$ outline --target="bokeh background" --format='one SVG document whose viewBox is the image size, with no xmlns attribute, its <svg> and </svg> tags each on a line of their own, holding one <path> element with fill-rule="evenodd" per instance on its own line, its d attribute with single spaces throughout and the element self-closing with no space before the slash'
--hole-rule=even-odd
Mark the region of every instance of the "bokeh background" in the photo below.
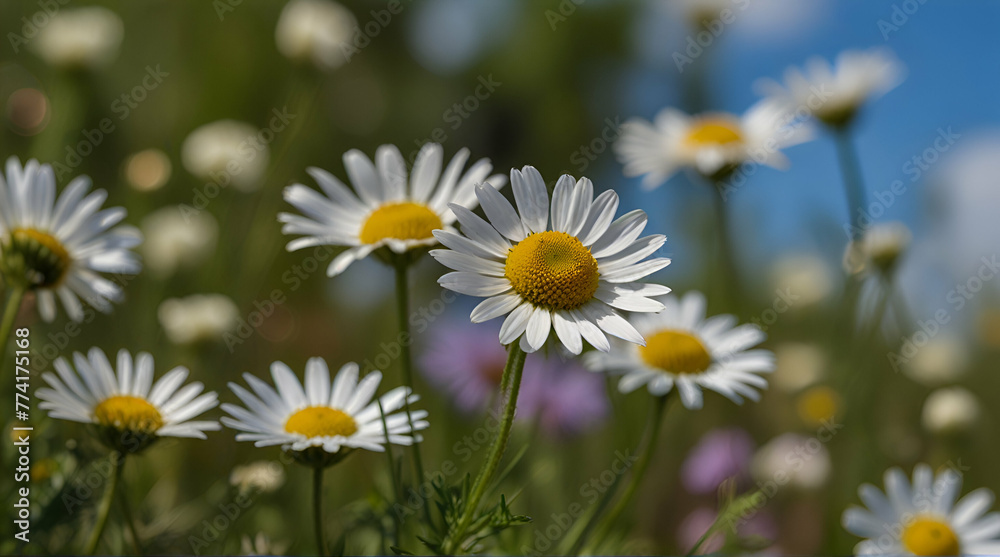
<svg viewBox="0 0 1000 557">
<path fill-rule="evenodd" d="M 43 325 L 27 303 L 19 322 L 31 327 L 39 373 L 54 357 L 94 347 L 151 351 L 159 374 L 179 364 L 230 401 L 227 385 L 245 371 L 263 376 L 274 359 L 302 370 L 308 357 L 374 363 L 394 336 L 392 271 L 371 258 L 331 281 L 308 252 L 286 253 L 276 214 L 287 209 L 280 189 L 295 181 L 311 184 L 304 168 L 316 165 L 344 178 L 341 155 L 354 147 L 372 155 L 380 143 L 395 143 L 409 158 L 426 141 L 441 142 L 447 157 L 466 146 L 475 158 L 490 157 L 499 173 L 531 163 L 550 181 L 562 173 L 585 175 L 620 194 L 623 210 L 644 208 L 674 263 L 654 278 L 677 291 L 703 290 L 712 312 L 735 311 L 766 328 L 779 366 L 761 402 L 738 407 L 719 396 L 707 396 L 703 411 L 671 410 L 644 488 L 622 526 L 620 552 L 684 553 L 715 518 L 718 486 L 726 479 L 740 493 L 766 488 L 776 469 L 796 467 L 795 479 L 779 487 L 733 536 L 714 540 L 715 548 L 800 554 L 849 553 L 857 540 L 842 530 L 839 518 L 863 481 L 880 483 L 883 469 L 922 462 L 959 468 L 968 487 L 998 488 L 997 410 L 988 402 L 1000 386 L 995 371 L 1000 342 L 1000 281 L 987 279 L 959 308 L 950 295 L 1000 250 L 1000 103 L 1000 63 L 995 28 L 1000 6 L 991 2 L 733 0 L 737 15 L 682 72 L 674 61 L 695 34 L 686 2 L 404 0 L 387 19 L 385 2 L 343 1 L 370 39 L 347 63 L 326 72 L 280 54 L 274 32 L 284 2 L 155 0 L 108 2 L 5 0 L 0 6 L 0 104 L 0 155 L 54 163 L 61 187 L 76 175 L 89 174 L 145 233 L 143 274 L 127 280 L 125 303 L 69 332 L 65 316 Z M 760 169 L 729 201 L 746 298 L 735 309 L 722 304 L 710 191 L 683 175 L 650 193 L 625 176 L 610 147 L 622 122 L 633 116 L 649 118 L 665 106 L 741 113 L 759 99 L 753 84 L 817 55 L 831 59 L 846 48 L 890 47 L 908 70 L 903 84 L 865 109 L 855 136 L 869 197 L 901 180 L 906 187 L 873 220 L 904 222 L 914 234 L 892 283 L 893 302 L 878 326 L 868 323 L 872 296 L 862 296 L 859 324 L 842 320 L 847 211 L 833 144 L 827 135 L 788 150 L 790 170 Z M 224 430 L 201 440 L 164 441 L 130 464 L 125 476 L 148 551 L 160 553 L 238 553 L 244 538 L 267 534 L 271 551 L 311 552 L 306 474 L 294 465 L 274 464 L 265 475 L 272 481 L 211 540 L 206 527 L 234 501 L 233 469 L 258 460 L 278 462 L 279 450 L 258 450 Z M 535 521 L 504 534 L 500 550 L 550 552 L 537 542 L 573 503 L 589 504 L 588 486 L 639 441 L 649 396 L 643 390 L 627 396 L 554 352 L 535 365 L 552 368 L 533 390 L 536 411 L 523 410 L 513 446 L 530 445 L 503 485 L 515 511 Z M 464 451 L 464 438 L 484 426 L 484 412 L 454 394 L 443 358 L 465 342 L 489 353 L 497 326 L 468 324 L 472 300 L 444 298 L 435 280 L 444 270 L 427 257 L 413 274 L 413 311 L 424 310 L 415 338 L 420 390 L 432 424 L 423 447 L 427 468 L 474 473 L 484 451 Z M 66 553 L 92 518 L 93 496 L 69 513 L 63 499 L 105 454 L 81 426 L 48 420 L 36 409 L 35 471 L 39 513 L 27 553 Z M 365 454 L 350 459 L 330 474 L 331 529 L 347 533 L 350 552 L 384 552 L 380 531 L 388 482 L 383 455 Z M 121 19 L 122 40 L 103 64 L 71 68 L 48 59 L 31 32 L 46 11 L 68 12 L 85 6 L 105 6 Z M 220 187 L 185 163 L 184 142 L 196 128 L 221 120 L 245 122 L 251 132 L 271 127 L 275 113 L 293 114 L 236 182 Z M 888 359 L 941 307 L 950 317 L 898 367 Z M 959 387 L 963 403 L 930 412 L 924 403 L 936 392 Z M 815 452 L 810 441 L 829 418 L 844 426 Z M 853 329 L 873 326 L 864 346 L 850 346 Z M 498 363 L 485 356 L 469 372 L 487 375 Z M 863 394 L 845 387 L 853 376 L 865 377 Z M 130 551 L 113 517 L 117 551 Z M 400 381 L 394 361 L 386 370 L 388 386 Z M 943 150 L 933 146 L 942 133 L 954 138 Z M 788 456 L 806 446 L 801 468 Z M 267 302 L 277 290 L 285 302 Z M 97 132 L 108 118 L 114 129 Z"/>
</svg>

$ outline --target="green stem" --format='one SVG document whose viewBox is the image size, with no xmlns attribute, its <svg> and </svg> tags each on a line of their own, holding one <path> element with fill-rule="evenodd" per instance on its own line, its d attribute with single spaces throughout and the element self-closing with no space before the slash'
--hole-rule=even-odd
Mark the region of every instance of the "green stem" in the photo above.
<svg viewBox="0 0 1000 557">
<path fill-rule="evenodd" d="M 721 265 L 723 272 L 721 276 L 724 291 L 729 297 L 730 307 L 738 312 L 741 299 L 741 280 L 730 228 L 729 216 L 723 191 L 725 185 L 721 182 L 715 182 L 713 186 L 713 198 L 716 216 L 720 250 Z"/>
<path fill-rule="evenodd" d="M 621 497 L 605 517 L 601 524 L 597 529 L 589 545 L 590 549 L 598 549 L 610 532 L 614 524 L 630 503 L 638 489 L 655 452 L 664 414 L 673 390 L 665 396 L 657 397 L 650 410 L 643 447 L 633 470 L 631 479 Z"/>
<path fill-rule="evenodd" d="M 479 504 L 499 466 L 508 442 L 516 409 L 517 400 L 526 356 L 516 341 L 510 345 L 508 355 L 501 382 L 508 387 L 498 431 L 487 457 L 473 485 L 468 499 L 465 503 L 463 512 L 455 528 L 444 542 L 444 554 L 455 554 L 460 548 L 466 532 L 475 517 Z"/>
<path fill-rule="evenodd" d="M 403 384 L 413 392 L 414 388 L 411 348 L 413 340 L 410 330 L 409 315 L 409 299 L 408 276 L 409 265 L 407 261 L 397 261 L 395 265 L 395 282 L 397 298 L 397 317 L 399 330 L 400 358 Z M 415 483 L 418 488 L 425 479 L 420 447 L 420 443 L 414 442 L 411 446 L 413 457 L 416 479 Z M 405 408 L 409 424 L 412 431 L 413 422 L 408 397 L 405 401 Z M 425 517 L 430 525 L 430 514 L 429 505 L 423 505 Z"/>
<path fill-rule="evenodd" d="M 0 323 L 0 370 L 6 362 L 6 353 L 10 335 L 17 317 L 25 291 L 24 287 L 13 287 L 7 300 L 2 319 Z"/>
<path fill-rule="evenodd" d="M 119 504 L 127 526 L 129 530 L 135 555 L 142 555 L 142 551 L 141 547 L 140 538 L 133 514 L 126 493 L 122 490 L 118 490 Z M 124 458 L 120 468 L 124 468 Z"/>
<path fill-rule="evenodd" d="M 313 505 L 314 523 L 317 551 L 317 555 L 323 556 L 327 555 L 327 548 L 325 539 L 322 500 L 322 492 L 323 476 L 325 468 L 319 465 L 313 467 Z"/>
<path fill-rule="evenodd" d="M 117 452 L 111 452 L 110 459 L 112 469 L 109 483 L 106 487 L 98 512 L 97 519 L 83 553 L 86 555 L 94 555 L 107 523 L 116 489 L 121 477 L 124 468 L 123 464 L 124 456 Z"/>
<path fill-rule="evenodd" d="M 399 478 L 397 476 L 396 460 L 392 450 L 392 445 L 389 440 L 389 429 L 386 422 L 384 410 L 380 399 L 375 399 L 378 405 L 384 432 L 386 447 L 385 454 L 387 455 L 394 503 L 398 502 L 402 500 L 402 490 Z M 393 539 L 393 546 L 399 547 L 399 539 L 401 527 L 401 519 L 398 513 L 393 510 L 391 514 L 394 526 Z M 396 505 L 393 505 L 394 510 Z"/>
<path fill-rule="evenodd" d="M 866 204 L 866 194 L 858 157 L 852 141 L 849 128 L 845 126 L 834 129 L 835 142 L 839 161 L 841 169 L 848 206 L 849 220 L 851 227 L 850 236 L 852 240 L 857 238 L 863 230 L 860 221 L 861 213 L 864 209 Z"/>
</svg>

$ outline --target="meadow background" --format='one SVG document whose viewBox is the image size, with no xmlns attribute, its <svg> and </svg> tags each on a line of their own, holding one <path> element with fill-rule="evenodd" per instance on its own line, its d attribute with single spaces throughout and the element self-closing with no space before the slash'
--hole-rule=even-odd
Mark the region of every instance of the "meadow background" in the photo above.
<svg viewBox="0 0 1000 557">
<path fill-rule="evenodd" d="M 830 422 L 842 427 L 803 458 L 815 481 L 780 484 L 723 549 L 799 554 L 848 554 L 857 540 L 840 527 L 840 516 L 863 481 L 880 484 L 883 469 L 922 462 L 961 470 L 967 487 L 999 489 L 998 413 L 989 401 L 1000 386 L 996 373 L 1000 340 L 1000 280 L 985 280 L 960 306 L 954 294 L 1000 251 L 1000 102 L 1000 59 L 995 31 L 1000 5 L 991 2 L 734 0 L 735 19 L 698 50 L 689 50 L 696 35 L 679 2 L 404 0 L 394 15 L 384 2 L 345 0 L 367 38 L 347 64 L 327 73 L 287 60 L 275 47 L 274 30 L 283 2 L 156 0 L 85 3 L 111 8 L 125 23 L 120 52 L 106 67 L 83 71 L 52 68 L 33 52 L 25 25 L 48 4 L 30 0 L 5 0 L 0 6 L 1 155 L 54 163 L 60 187 L 75 175 L 89 174 L 147 235 L 144 272 L 127 280 L 125 302 L 76 329 L 62 316 L 45 325 L 27 303 L 18 323 L 31 327 L 36 372 L 44 371 L 53 357 L 89 349 L 151 351 L 159 374 L 179 364 L 231 402 L 226 384 L 245 372 L 264 376 L 271 361 L 282 360 L 301 373 L 307 358 L 322 355 L 329 363 L 385 361 L 386 385 L 399 384 L 392 270 L 369 258 L 331 281 L 308 251 L 286 254 L 276 214 L 289 209 L 280 192 L 290 182 L 312 183 L 304 168 L 317 165 L 343 178 L 342 153 L 355 147 L 371 155 L 382 143 L 395 143 L 408 158 L 426 141 L 442 142 L 447 157 L 463 147 L 493 160 L 495 173 L 531 163 L 551 180 L 561 173 L 589 176 L 600 190 L 614 188 L 622 198 L 622 212 L 641 207 L 651 216 L 648 229 L 669 237 L 662 253 L 675 262 L 653 278 L 680 293 L 697 288 L 709 296 L 709 312 L 734 312 L 766 328 L 779 368 L 761 402 L 740 407 L 710 394 L 702 411 L 671 409 L 642 491 L 622 524 L 620 552 L 683 554 L 715 516 L 717 490 L 692 480 L 684 465 L 699 443 L 712 442 L 711 461 L 740 493 L 767 488 L 773 476 L 750 464 L 754 450 L 791 431 L 805 443 Z M 859 324 L 842 319 L 846 208 L 834 146 L 827 135 L 787 150 L 789 171 L 761 168 L 728 200 L 744 282 L 738 307 L 725 307 L 709 190 L 684 175 L 649 193 L 624 176 L 609 146 L 628 117 L 650 118 L 664 106 L 741 113 L 759 98 L 752 84 L 817 55 L 830 59 L 844 49 L 889 46 L 908 69 L 903 84 L 865 109 L 856 138 L 874 221 L 903 221 L 914 233 L 893 283 L 894 300 L 880 326 L 869 324 L 873 296 L 862 296 Z M 165 440 L 131 462 L 124 474 L 148 553 L 238 553 L 243 538 L 263 533 L 290 554 L 312 551 L 305 469 L 283 463 L 284 486 L 254 492 L 221 529 L 212 526 L 238 499 L 229 474 L 240 464 L 279 459 L 279 449 L 258 450 L 223 429 L 207 441 Z M 518 424 L 510 452 L 529 447 L 503 484 L 504 493 L 520 493 L 511 508 L 534 521 L 503 534 L 502 548 L 547 553 L 564 536 L 563 516 L 575 504 L 592 504 L 590 486 L 639 443 L 649 396 L 643 389 L 624 397 L 608 382 L 606 409 L 573 434 L 550 431 L 539 419 Z M 423 356 L 441 347 L 434 331 L 476 328 L 466 320 L 474 300 L 445 293 L 435 283 L 444 268 L 425 257 L 412 277 L 417 388 L 431 417 L 423 448 L 425 466 L 455 478 L 477 470 L 486 440 L 468 443 L 488 422 L 483 412 L 465 412 L 420 369 Z M 35 408 L 33 452 L 37 507 L 32 544 L 16 548 L 6 536 L 0 549 L 38 554 L 72 552 L 98 497 L 81 497 L 79 506 L 63 504 L 106 453 L 79 425 L 47 419 Z M 253 192 L 199 179 L 182 165 L 181 145 L 192 130 L 219 119 L 235 119 L 266 130 L 278 114 L 290 115 L 267 145 L 268 161 Z M 331 538 L 348 531 L 348 552 L 382 552 L 379 514 L 388 482 L 383 454 L 357 454 L 327 476 Z M 229 335 L 185 343 L 170 338 L 159 317 L 164 300 L 196 294 L 225 294 L 238 310 Z M 922 408 L 934 389 L 959 385 L 972 392 L 979 410 L 948 432 L 926 425 Z M 150 242 L 150 215 L 184 203 L 210 224 L 190 242 Z M 862 346 L 849 345 L 854 327 L 873 327 Z M 130 551 L 114 517 L 109 526 L 120 552 Z M 910 363 L 894 366 L 890 357 L 906 348 Z M 862 393 L 847 386 L 854 376 L 865 378 Z M 949 320 L 926 330 L 942 308 Z M 84 4 L 52 1 L 65 11 Z M 679 69 L 677 53 L 693 60 Z"/>
</svg>

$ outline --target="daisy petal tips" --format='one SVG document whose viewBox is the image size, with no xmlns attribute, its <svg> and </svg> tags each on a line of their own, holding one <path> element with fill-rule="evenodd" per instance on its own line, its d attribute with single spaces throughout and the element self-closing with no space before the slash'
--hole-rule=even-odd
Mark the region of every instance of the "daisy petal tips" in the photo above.
<svg viewBox="0 0 1000 557">
<path fill-rule="evenodd" d="M 347 247 L 329 265 L 327 273 L 331 277 L 340 274 L 353 263 L 385 246 L 396 255 L 437 244 L 432 232 L 437 229 L 451 230 L 456 217 L 448 205 L 472 208 L 476 206 L 475 185 L 486 181 L 499 189 L 507 182 L 503 175 L 490 175 L 492 164 L 484 157 L 465 169 L 470 154 L 467 148 L 460 150 L 443 169 L 443 148 L 437 144 L 426 144 L 419 152 L 409 173 L 404 159 L 398 148 L 392 145 L 382 145 L 377 149 L 374 162 L 358 150 L 348 151 L 344 156 L 344 165 L 354 191 L 330 173 L 318 168 L 309 168 L 308 172 L 320 186 L 322 194 L 302 184 L 295 184 L 285 189 L 284 199 L 302 213 L 279 213 L 283 234 L 302 235 L 286 244 L 288 251 L 323 245 Z"/>
<path fill-rule="evenodd" d="M 346 363 L 331 381 L 329 368 L 323 358 L 308 359 L 304 383 L 300 382 L 293 371 L 282 362 L 275 362 L 270 366 L 275 388 L 251 374 L 243 374 L 250 390 L 232 382 L 228 386 L 245 405 L 223 404 L 222 409 L 232 417 L 221 417 L 222 424 L 239 431 L 236 441 L 253 441 L 257 447 L 280 445 L 283 450 L 301 453 L 310 449 L 319 449 L 328 456 L 357 448 L 382 452 L 386 443 L 408 445 L 423 440 L 416 432 L 429 427 L 426 410 L 399 411 L 420 399 L 406 387 L 398 387 L 373 400 L 382 378 L 381 372 L 373 371 L 359 380 L 359 366 L 354 363 Z"/>
<path fill-rule="evenodd" d="M 560 177 L 550 200 L 545 183 L 537 170 L 527 165 L 521 170 L 511 170 L 511 182 L 517 210 L 490 185 L 477 186 L 475 192 L 488 220 L 483 219 L 464 207 L 451 206 L 463 231 L 436 230 L 433 235 L 447 248 L 430 251 L 439 262 L 455 271 L 440 277 L 441 286 L 462 294 L 485 298 L 471 313 L 472 322 L 481 322 L 507 315 L 500 331 L 500 342 L 506 345 L 520 339 L 520 347 L 531 353 L 542 347 L 553 330 L 561 343 L 573 354 L 581 353 L 584 341 L 605 352 L 611 347 L 606 334 L 640 345 L 645 341 L 619 311 L 656 312 L 664 307 L 652 298 L 669 293 L 669 287 L 635 282 L 666 267 L 671 261 L 665 258 L 645 259 L 661 248 L 667 238 L 661 235 L 640 236 L 646 224 L 646 214 L 639 209 L 614 219 L 619 202 L 616 192 L 606 191 L 594 198 L 593 182 L 586 178 Z"/>
</svg>

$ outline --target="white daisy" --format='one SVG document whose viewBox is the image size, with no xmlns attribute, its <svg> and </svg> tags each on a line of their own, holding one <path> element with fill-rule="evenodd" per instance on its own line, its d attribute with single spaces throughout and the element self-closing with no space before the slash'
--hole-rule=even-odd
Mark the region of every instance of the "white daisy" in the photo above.
<svg viewBox="0 0 1000 557">
<path fill-rule="evenodd" d="M 489 160 L 484 157 L 462 172 L 470 152 L 466 149 L 460 150 L 442 172 L 443 150 L 439 144 L 425 144 L 417 156 L 409 180 L 405 162 L 397 147 L 384 144 L 377 149 L 374 163 L 358 150 L 348 151 L 344 156 L 346 171 L 354 187 L 354 193 L 331 174 L 318 168 L 310 168 L 306 171 L 318 182 L 325 196 L 301 184 L 295 184 L 285 189 L 284 199 L 304 214 L 279 213 L 283 233 L 305 235 L 286 244 L 289 251 L 320 245 L 345 246 L 349 248 L 331 261 L 327 274 L 332 277 L 342 272 L 352 263 L 386 245 L 395 255 L 437 244 L 432 232 L 437 229 L 451 230 L 456 217 L 448 205 L 473 208 L 477 203 L 474 187 L 486 179 L 493 167 Z M 498 189 L 507 182 L 503 176 L 495 175 L 487 179 Z"/>
<path fill-rule="evenodd" d="M 239 441 L 254 441 L 257 447 L 281 445 L 283 450 L 299 452 L 312 448 L 320 448 L 327 453 L 337 453 L 344 449 L 360 448 L 382 452 L 386 443 L 410 445 L 423 439 L 414 432 L 427 428 L 427 411 L 395 412 L 420 399 L 406 387 L 397 387 L 373 401 L 373 397 L 382 379 L 381 372 L 373 371 L 358 381 L 359 366 L 353 362 L 345 364 L 339 371 L 331 386 L 330 372 L 325 361 L 317 357 L 307 361 L 304 387 L 288 366 L 281 362 L 271 364 L 271 373 L 277 390 L 248 372 L 243 376 L 253 393 L 233 382 L 228 385 L 247 407 L 224 403 L 221 408 L 233 417 L 222 417 L 224 425 L 240 431 L 235 438 Z"/>
<path fill-rule="evenodd" d="M 103 351 L 96 347 L 90 349 L 87 356 L 77 352 L 72 355 L 75 368 L 61 357 L 53 363 L 57 373 L 45 372 L 42 378 L 52 388 L 40 388 L 37 393 L 42 402 L 38 406 L 48 411 L 50 417 L 101 426 L 104 439 L 115 448 L 126 447 L 131 453 L 161 437 L 184 437 L 206 439 L 205 432 L 221 429 L 217 421 L 189 421 L 219 403 L 214 391 L 202 394 L 205 385 L 197 381 L 180 388 L 189 373 L 185 367 L 176 367 L 154 383 L 154 361 L 150 354 L 142 352 L 133 357 L 126 349 L 118 352 L 116 370 Z"/>
<path fill-rule="evenodd" d="M 653 123 L 635 117 L 623 124 L 621 137 L 613 145 L 627 177 L 645 175 L 642 184 L 647 190 L 657 187 L 683 168 L 692 168 L 707 178 L 715 180 L 723 179 L 739 165 L 748 162 L 784 169 L 788 167 L 789 162 L 780 149 L 810 140 L 812 133 L 811 127 L 801 123 L 792 126 L 790 119 L 779 103 L 763 101 L 751 107 L 742 117 L 727 113 L 707 113 L 695 116 L 690 116 L 675 108 L 666 108 L 658 113 Z"/>
<path fill-rule="evenodd" d="M 111 301 L 120 301 L 123 292 L 119 285 L 103 277 L 99 273 L 137 274 L 142 268 L 138 257 L 129 250 L 141 242 L 142 236 L 135 227 L 124 225 L 115 227 L 126 215 L 126 209 L 119 207 L 99 210 L 107 197 L 107 192 L 101 188 L 85 196 L 92 183 L 84 176 L 73 179 L 57 199 L 54 173 L 51 167 L 31 160 L 22 168 L 16 156 L 7 160 L 6 179 L 0 176 L 0 266 L 7 283 L 36 292 L 39 311 L 44 321 L 52 321 L 57 313 L 55 300 L 58 296 L 71 319 L 78 322 L 85 317 L 81 299 L 103 312 L 111 312 Z"/>
<path fill-rule="evenodd" d="M 475 190 L 489 223 L 462 206 L 451 206 L 462 226 L 462 234 L 448 230 L 434 230 L 435 237 L 448 248 L 430 252 L 442 264 L 456 270 L 439 278 L 441 286 L 462 294 L 487 298 L 471 312 L 471 322 L 478 323 L 508 314 L 500 330 L 500 343 L 507 345 L 521 337 L 520 345 L 527 353 L 541 349 L 553 327 L 561 343 L 573 354 L 581 353 L 584 339 L 600 351 L 610 349 L 605 333 L 642 345 L 644 339 L 617 311 L 657 312 L 664 306 L 651 298 L 669 293 L 669 287 L 634 282 L 669 265 L 669 258 L 644 259 L 658 250 L 667 239 L 663 235 L 640 236 L 648 219 L 642 210 L 633 211 L 612 222 L 619 202 L 616 192 L 608 190 L 594 199 L 592 182 L 585 177 L 577 181 L 565 174 L 556 183 L 551 206 L 552 225 L 549 229 L 549 194 L 538 170 L 526 165 L 522 171 L 511 170 L 511 180 L 518 211 L 490 184 L 478 185 Z"/>
<path fill-rule="evenodd" d="M 826 60 L 816 57 L 808 61 L 804 72 L 797 68 L 786 69 L 783 85 L 767 78 L 757 82 L 757 89 L 772 99 L 786 106 L 787 110 L 797 113 L 810 113 L 823 123 L 833 126 L 842 126 L 850 122 L 863 104 L 878 98 L 898 86 L 902 82 L 905 72 L 903 65 L 892 52 L 884 48 L 874 48 L 867 51 L 850 50 L 842 52 L 837 58 L 835 66 L 831 66 Z"/>
<path fill-rule="evenodd" d="M 705 318 L 705 298 L 700 292 L 692 291 L 680 299 L 672 296 L 665 300 L 665 309 L 658 314 L 636 316 L 632 322 L 648 343 L 643 347 L 619 343 L 609 354 L 591 353 L 584 358 L 585 365 L 593 371 L 622 374 L 618 390 L 627 394 L 646 384 L 651 395 L 661 396 L 668 393 L 676 386 L 684 406 L 690 409 L 702 408 L 703 400 L 702 389 L 714 390 L 740 405 L 745 397 L 756 402 L 760 396 L 754 388 L 765 389 L 768 382 L 758 374 L 772 372 L 775 367 L 774 354 L 766 349 L 750 350 L 767 336 L 754 324 L 736 325 L 736 316 L 723 314 Z"/>
<path fill-rule="evenodd" d="M 902 469 L 892 468 L 885 473 L 885 494 L 872 484 L 864 484 L 859 489 L 859 496 L 868 508 L 853 506 L 844 512 L 842 521 L 845 529 L 858 536 L 867 538 L 855 547 L 855 553 L 861 555 L 1000 555 L 1000 512 L 986 513 L 995 500 L 993 492 L 985 488 L 977 489 L 956 502 L 962 486 L 962 476 L 953 469 L 946 469 L 935 475 L 929 465 L 919 463 L 914 469 L 912 486 Z"/>
<path fill-rule="evenodd" d="M 358 32 L 356 19 L 349 9 L 339 3 L 327 0 L 292 0 L 283 8 L 278 20 L 275 35 L 278 50 L 287 57 L 295 61 L 309 62 L 324 70 L 332 70 L 348 62 L 351 54 L 355 49 L 352 43 Z"/>
</svg>

